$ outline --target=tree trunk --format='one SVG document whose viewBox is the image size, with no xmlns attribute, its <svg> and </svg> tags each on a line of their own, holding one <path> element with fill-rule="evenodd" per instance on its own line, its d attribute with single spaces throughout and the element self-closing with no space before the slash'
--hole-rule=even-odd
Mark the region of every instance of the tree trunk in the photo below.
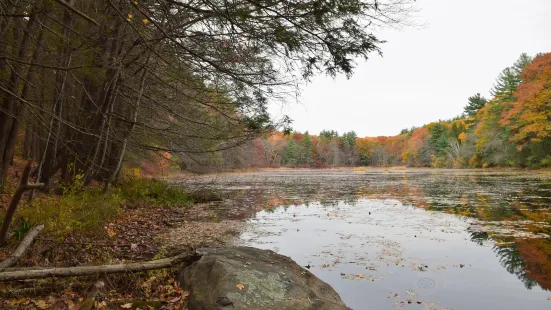
<svg viewBox="0 0 551 310">
<path fill-rule="evenodd" d="M 145 87 L 145 82 L 148 70 L 149 56 L 148 57 L 145 64 L 143 75 L 141 76 L 140 86 L 135 105 L 131 117 L 131 123 L 129 128 L 123 139 L 122 145 L 117 163 L 108 179 L 105 183 L 104 189 L 104 193 L 107 193 L 109 189 L 109 186 L 113 183 L 121 168 L 128 142 L 137 121 L 139 109 L 141 102 Z"/>
<path fill-rule="evenodd" d="M 39 188 L 43 187 L 43 184 L 29 184 L 28 182 L 32 165 L 32 161 L 29 160 L 23 172 L 21 177 L 20 184 L 16 190 L 11 200 L 3 220 L 2 224 L 0 228 L 0 246 L 4 246 L 7 242 L 8 238 L 9 227 L 13 219 L 13 217 L 20 201 L 24 192 L 28 190 Z"/>
</svg>

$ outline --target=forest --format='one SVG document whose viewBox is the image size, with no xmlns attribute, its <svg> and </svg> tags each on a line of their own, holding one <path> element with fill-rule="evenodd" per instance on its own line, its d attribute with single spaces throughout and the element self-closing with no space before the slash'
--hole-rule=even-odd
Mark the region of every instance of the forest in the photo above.
<svg viewBox="0 0 551 310">
<path fill-rule="evenodd" d="M 467 99 L 463 114 L 449 120 L 439 120 L 418 128 L 403 129 L 397 136 L 359 137 L 352 131 L 340 134 L 333 130 L 324 130 L 316 136 L 309 133 L 293 132 L 289 134 L 277 132 L 256 139 L 244 146 L 221 155 L 219 159 L 229 167 L 319 167 L 342 166 L 399 166 L 447 168 L 508 167 L 527 167 L 534 168 L 551 167 L 551 52 L 531 57 L 523 53 L 514 64 L 504 69 L 497 78 L 494 86 L 490 92 L 492 97 L 488 99 L 477 93 Z"/>
<path fill-rule="evenodd" d="M 268 132 L 289 127 L 289 119 L 271 120 L 267 110 L 268 102 L 282 102 L 296 95 L 298 82 L 309 80 L 314 74 L 351 75 L 357 60 L 381 52 L 380 47 L 384 42 L 372 33 L 373 28 L 403 24 L 413 0 L 399 0 L 380 2 L 349 0 L 330 2 L 313 0 L 304 2 L 238 0 L 231 3 L 224 1 L 122 1 L 11 0 L 0 3 L 0 187 L 5 183 L 14 158 L 30 159 L 36 164 L 31 176 L 51 189 L 58 182 L 67 183 L 82 178 L 86 185 L 96 181 L 104 184 L 106 191 L 118 178 L 123 167 L 141 167 L 166 161 L 185 170 L 188 165 L 212 164 L 213 155 L 246 143 Z"/>
</svg>

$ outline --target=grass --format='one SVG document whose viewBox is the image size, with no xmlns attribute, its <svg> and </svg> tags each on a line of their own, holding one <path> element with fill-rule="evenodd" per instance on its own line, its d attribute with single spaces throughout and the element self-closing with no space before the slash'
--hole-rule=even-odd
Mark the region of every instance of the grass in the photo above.
<svg viewBox="0 0 551 310">
<path fill-rule="evenodd" d="M 125 205 L 147 207 L 187 206 L 193 203 L 192 199 L 181 188 L 173 187 L 165 182 L 153 179 L 137 178 L 128 178 L 119 186 L 112 188 L 108 194 L 103 194 L 101 188 L 95 187 L 84 187 L 78 182 L 65 188 L 61 196 L 51 195 L 35 199 L 31 202 L 22 202 L 16 214 L 17 219 L 13 223 L 12 228 L 18 236 L 27 232 L 30 226 L 44 224 L 46 233 L 55 237 L 63 237 L 75 231 L 87 233 L 105 233 L 105 225 L 117 217 Z"/>
<path fill-rule="evenodd" d="M 67 192 L 62 196 L 49 196 L 36 199 L 31 202 L 21 205 L 17 213 L 18 217 L 24 221 L 28 221 L 32 226 L 44 223 L 46 232 L 57 237 L 62 237 L 74 231 L 80 231 L 94 233 L 101 231 L 105 224 L 116 217 L 119 213 L 124 202 L 118 190 L 115 190 L 106 195 L 102 194 L 101 189 L 97 188 L 87 188 L 80 191 Z"/>
</svg>

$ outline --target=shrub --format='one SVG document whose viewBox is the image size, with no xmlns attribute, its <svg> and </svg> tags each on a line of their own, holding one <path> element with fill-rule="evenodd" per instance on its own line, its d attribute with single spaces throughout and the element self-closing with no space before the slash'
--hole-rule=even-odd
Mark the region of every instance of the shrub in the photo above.
<svg viewBox="0 0 551 310">
<path fill-rule="evenodd" d="M 124 200 L 130 204 L 150 204 L 160 206 L 187 206 L 193 202 L 187 193 L 181 188 L 172 186 L 168 183 L 154 179 L 142 178 L 127 178 L 118 188 Z"/>
<path fill-rule="evenodd" d="M 551 156 L 549 155 L 548 154 L 545 158 L 541 159 L 540 164 L 541 167 L 551 167 Z"/>
<path fill-rule="evenodd" d="M 63 236 L 73 231 L 94 232 L 101 231 L 105 224 L 116 217 L 124 201 L 121 197 L 119 190 L 114 190 L 106 195 L 102 194 L 101 189 L 97 188 L 89 188 L 80 191 L 68 190 L 61 196 L 52 195 L 34 200 L 30 203 L 23 204 L 18 211 L 18 215 L 32 225 L 44 224 L 47 232 L 55 236 Z"/>
</svg>

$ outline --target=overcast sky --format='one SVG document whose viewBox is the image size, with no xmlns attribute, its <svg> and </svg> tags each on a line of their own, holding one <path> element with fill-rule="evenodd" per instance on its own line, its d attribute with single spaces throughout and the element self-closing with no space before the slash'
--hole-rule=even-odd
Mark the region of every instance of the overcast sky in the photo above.
<svg viewBox="0 0 551 310">
<path fill-rule="evenodd" d="M 523 51 L 531 55 L 541 52 L 551 52 L 551 0 L 417 0 L 419 10 L 414 21 L 425 26 L 398 30 L 389 29 L 376 33 L 380 38 L 389 41 L 382 46 L 383 58 L 373 54 L 369 60 L 359 62 L 354 75 L 350 80 L 342 76 L 334 79 L 320 75 L 303 88 L 299 104 L 291 103 L 284 106 L 270 106 L 270 112 L 277 118 L 287 113 L 294 121 L 293 126 L 295 130 L 317 134 L 323 129 L 335 129 L 340 133 L 353 130 L 360 136 L 397 135 L 401 129 L 425 124 L 440 119 L 447 119 L 461 114 L 468 97 L 478 92 L 489 97 L 489 91 L 500 71 L 514 62 Z"/>
</svg>

